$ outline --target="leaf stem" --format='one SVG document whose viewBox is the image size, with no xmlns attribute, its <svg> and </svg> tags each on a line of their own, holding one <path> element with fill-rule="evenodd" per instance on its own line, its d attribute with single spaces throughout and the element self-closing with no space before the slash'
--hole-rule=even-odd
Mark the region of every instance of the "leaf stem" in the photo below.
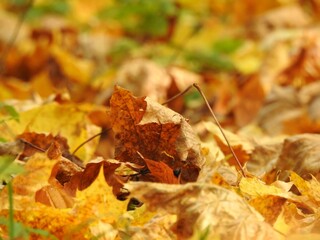
<svg viewBox="0 0 320 240">
<path fill-rule="evenodd" d="M 246 175 L 241 164 L 234 151 L 225 134 L 222 127 L 221 126 L 212 109 L 210 106 L 210 105 L 204 94 L 200 88 L 198 84 L 195 83 L 191 86 L 194 86 L 198 91 L 201 95 L 205 102 L 208 108 L 216 123 L 225 140 L 226 140 L 227 145 L 236 161 L 240 169 L 241 173 L 243 177 L 246 177 Z"/>
<path fill-rule="evenodd" d="M 106 129 L 94 135 L 86 140 L 77 147 L 72 153 L 73 156 L 81 147 L 95 138 L 102 135 L 102 134 L 107 132 L 112 128 L 107 128 L 109 129 Z"/>
</svg>

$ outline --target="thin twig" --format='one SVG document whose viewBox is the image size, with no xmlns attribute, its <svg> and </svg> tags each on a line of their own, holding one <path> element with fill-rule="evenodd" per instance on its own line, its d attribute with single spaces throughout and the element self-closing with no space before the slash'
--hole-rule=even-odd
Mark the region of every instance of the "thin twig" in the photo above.
<svg viewBox="0 0 320 240">
<path fill-rule="evenodd" d="M 101 132 L 94 135 L 88 139 L 86 140 L 77 147 L 72 153 L 73 156 L 81 147 L 95 138 L 102 135 L 102 134 L 107 132 L 112 128 L 108 128 L 108 129 L 101 131 Z"/>
<path fill-rule="evenodd" d="M 164 105 L 165 105 L 177 98 L 183 95 L 190 90 L 193 86 L 194 85 L 191 85 L 183 91 L 172 97 L 163 103 L 161 104 Z"/>
<path fill-rule="evenodd" d="M 0 55 L 0 75 L 2 75 L 4 73 L 5 69 L 5 65 L 6 59 L 17 38 L 23 23 L 27 14 L 27 13 L 32 6 L 34 0 L 31 0 L 26 4 L 25 9 L 20 16 L 20 17 L 14 29 L 10 39 L 7 44 L 2 51 Z"/>
<path fill-rule="evenodd" d="M 241 164 L 234 151 L 225 134 L 219 122 L 210 106 L 210 105 L 201 89 L 200 88 L 198 84 L 195 83 L 191 86 L 193 86 L 198 90 L 205 102 L 209 110 L 215 121 L 227 144 L 230 150 L 238 165 L 241 171 L 243 177 L 246 177 L 246 175 Z"/>
<path fill-rule="evenodd" d="M 210 105 L 204 94 L 200 88 L 198 84 L 194 83 L 195 84 L 191 85 L 183 91 L 174 96 L 162 104 L 163 105 L 164 105 L 179 97 L 189 91 L 192 87 L 196 88 L 204 100 L 206 104 L 206 105 L 214 119 L 228 146 L 240 169 L 241 173 L 243 177 L 246 177 L 246 175 L 241 164 L 234 151 L 224 132 L 224 131 L 218 120 L 210 106 Z"/>
<path fill-rule="evenodd" d="M 22 142 L 32 147 L 33 148 L 42 152 L 43 152 L 47 151 L 35 145 L 30 142 L 27 141 L 23 139 L 20 139 Z"/>
</svg>

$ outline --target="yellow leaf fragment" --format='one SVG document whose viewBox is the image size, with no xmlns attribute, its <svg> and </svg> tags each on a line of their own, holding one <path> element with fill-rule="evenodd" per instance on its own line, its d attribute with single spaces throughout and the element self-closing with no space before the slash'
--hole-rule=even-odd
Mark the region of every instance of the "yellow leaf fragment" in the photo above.
<svg viewBox="0 0 320 240">
<path fill-rule="evenodd" d="M 190 183 L 183 185 L 172 185 L 155 183 L 139 182 L 132 182 L 125 185 L 132 195 L 145 203 L 150 210 L 164 211 L 168 213 L 177 215 L 177 221 L 170 229 L 176 234 L 178 239 L 185 239 L 189 238 L 195 234 L 195 230 L 199 232 L 208 230 L 208 239 L 218 236 L 229 239 L 258 239 L 280 239 L 279 234 L 272 229 L 270 225 L 263 221 L 263 217 L 257 212 L 242 198 L 235 193 L 231 191 L 212 184 Z"/>
<path fill-rule="evenodd" d="M 304 179 L 294 172 L 291 172 L 290 174 L 290 178 L 291 180 L 298 189 L 301 194 L 301 195 L 306 196 L 314 203 L 319 207 L 320 205 L 320 184 L 318 180 L 316 178 L 312 177 L 313 178 L 309 181 L 304 180 Z"/>
<path fill-rule="evenodd" d="M 98 133 L 99 129 L 91 124 L 90 123 L 87 118 L 89 110 L 92 110 L 93 107 L 84 105 L 71 104 L 60 104 L 54 102 L 38 106 L 26 111 L 20 112 L 20 122 L 12 121 L 8 122 L 7 125 L 0 125 L 0 131 L 6 133 L 5 128 L 9 128 L 16 134 L 20 134 L 27 130 L 31 132 L 44 133 L 50 133 L 54 135 L 60 135 L 68 138 L 68 143 L 70 147 L 71 151 L 77 147 L 94 134 Z M 91 157 L 98 140 L 93 140 L 80 149 L 77 154 L 82 159 L 87 159 L 90 155 Z M 11 139 L 11 135 L 2 135 L 3 138 Z"/>
<path fill-rule="evenodd" d="M 257 178 L 242 178 L 239 185 L 241 192 L 246 194 L 252 197 L 256 197 L 268 195 L 276 195 L 280 194 L 284 192 L 283 190 L 277 187 L 273 186 L 267 185 L 263 182 Z"/>
</svg>

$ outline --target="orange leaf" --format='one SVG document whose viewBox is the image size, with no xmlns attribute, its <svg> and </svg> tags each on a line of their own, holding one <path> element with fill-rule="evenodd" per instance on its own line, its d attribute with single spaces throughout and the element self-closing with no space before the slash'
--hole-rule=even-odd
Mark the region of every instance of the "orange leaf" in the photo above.
<svg viewBox="0 0 320 240">
<path fill-rule="evenodd" d="M 69 195 L 63 190 L 62 186 L 56 184 L 54 185 L 49 185 L 42 188 L 35 193 L 35 198 L 36 202 L 39 202 L 44 204 L 50 206 L 57 208 L 69 208 L 73 206 L 74 202 L 73 198 Z"/>
<path fill-rule="evenodd" d="M 84 171 L 81 175 L 81 177 L 78 188 L 80 191 L 85 189 L 91 185 L 92 183 L 97 177 L 99 173 L 101 167 L 105 159 L 99 158 L 96 159 L 91 161 L 87 164 L 85 169 Z"/>
<path fill-rule="evenodd" d="M 181 168 L 181 180 L 184 182 L 196 181 L 203 162 L 200 152 L 200 144 L 187 121 L 179 114 L 145 97 L 139 98 L 134 97 L 130 92 L 115 86 L 115 90 L 110 102 L 111 111 L 110 114 L 112 124 L 112 128 L 115 134 L 115 158 L 122 162 L 131 162 L 140 165 L 146 164 L 138 153 L 149 159 L 156 161 L 162 161 L 172 169 Z M 185 169 L 193 174 L 184 173 Z"/>
<path fill-rule="evenodd" d="M 179 179 L 174 175 L 173 171 L 169 166 L 162 162 L 158 162 L 148 159 L 144 159 L 145 163 L 146 163 L 148 168 L 157 181 L 157 182 L 164 183 L 173 184 L 177 184 L 179 183 Z"/>
</svg>

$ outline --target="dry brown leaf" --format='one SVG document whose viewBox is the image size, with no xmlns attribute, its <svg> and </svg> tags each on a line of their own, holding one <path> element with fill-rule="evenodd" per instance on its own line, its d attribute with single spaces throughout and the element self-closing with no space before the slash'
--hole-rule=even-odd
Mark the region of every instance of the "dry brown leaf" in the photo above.
<svg viewBox="0 0 320 240">
<path fill-rule="evenodd" d="M 177 215 L 178 219 L 172 229 L 176 234 L 178 239 L 186 239 L 191 237 L 195 231 L 201 232 L 208 231 L 208 240 L 218 236 L 222 239 L 280 239 L 280 235 L 267 224 L 263 221 L 263 217 L 252 208 L 248 204 L 245 200 L 233 192 L 215 185 L 194 183 L 188 183 L 184 185 L 171 185 L 155 183 L 137 182 L 132 182 L 125 185 L 134 197 L 138 198 L 146 204 L 151 211 L 158 210 L 163 210 L 168 213 Z"/>
<path fill-rule="evenodd" d="M 15 140 L 17 141 L 11 142 L 0 143 L 0 156 L 3 155 L 7 155 L 16 156 L 22 152 L 24 147 L 24 143 L 20 140 Z"/>
<path fill-rule="evenodd" d="M 133 59 L 126 62 L 119 70 L 117 76 L 117 84 L 124 87 L 130 91 L 135 95 L 139 96 L 143 95 L 144 96 L 146 95 L 152 99 L 156 101 L 163 101 L 166 99 L 167 91 L 171 83 L 171 79 L 166 71 L 167 70 L 156 63 L 146 59 Z"/>
<path fill-rule="evenodd" d="M 172 170 L 181 169 L 181 178 L 182 182 L 195 181 L 199 174 L 203 161 L 200 151 L 200 144 L 196 136 L 191 127 L 181 115 L 145 97 L 139 98 L 132 96 L 130 92 L 121 88 L 116 87 L 110 103 L 111 109 L 110 117 L 111 117 L 113 124 L 112 128 L 115 134 L 116 143 L 115 144 L 115 158 L 122 162 L 131 162 L 142 166 L 145 164 L 140 155 L 148 159 L 156 161 L 161 161 L 168 165 Z"/>
<path fill-rule="evenodd" d="M 162 183 L 173 184 L 177 184 L 179 183 L 179 179 L 175 176 L 171 168 L 163 162 L 159 162 L 144 158 L 144 160 L 147 166 L 150 171 L 150 174 L 154 177 L 156 182 Z"/>
<path fill-rule="evenodd" d="M 302 86 L 307 83 L 313 82 L 318 80 L 320 73 L 320 67 L 319 62 L 320 56 L 319 52 L 320 46 L 320 37 L 318 29 L 311 29 L 303 32 L 300 37 L 295 38 L 294 47 L 295 49 L 294 54 L 291 54 L 290 63 L 280 74 L 277 81 L 283 84 L 290 84 L 295 85 Z"/>
<path fill-rule="evenodd" d="M 42 203 L 48 206 L 51 206 L 57 208 L 70 208 L 73 206 L 74 202 L 73 198 L 68 193 L 67 194 L 63 188 L 64 187 L 57 182 L 55 183 L 57 184 L 53 184 L 43 187 L 35 193 L 35 201 L 38 202 Z"/>
<path fill-rule="evenodd" d="M 73 197 L 75 197 L 79 182 L 79 177 L 83 171 L 83 168 L 80 167 L 74 163 L 65 158 L 61 157 L 57 163 L 53 166 L 48 182 L 53 185 L 58 181 L 61 185 L 65 191 Z"/>
<path fill-rule="evenodd" d="M 295 4 L 293 5 L 286 5 L 282 7 L 276 8 L 266 12 L 261 16 L 257 18 L 252 21 L 252 27 L 250 30 L 260 37 L 264 37 L 269 34 L 273 31 L 278 30 L 285 29 L 306 27 L 311 23 L 311 19 L 309 15 L 305 12 L 301 6 Z"/>
<path fill-rule="evenodd" d="M 76 183 L 78 188 L 81 191 L 87 188 L 95 181 L 99 174 L 102 167 L 105 180 L 108 185 L 112 187 L 113 194 L 120 199 L 124 198 L 128 195 L 126 191 L 122 197 L 123 189 L 123 184 L 129 180 L 131 175 L 127 171 L 130 170 L 136 172 L 144 168 L 143 167 L 130 163 L 123 163 L 113 159 L 106 160 L 100 157 L 92 160 L 88 162 L 83 172 L 80 173 L 75 176 L 75 180 L 71 178 L 70 186 L 74 186 Z M 115 171 L 120 167 L 125 168 L 117 174 Z"/>
<path fill-rule="evenodd" d="M 286 138 L 283 144 L 282 150 L 276 164 L 276 168 L 282 170 L 282 171 L 289 170 L 293 171 L 300 175 L 300 176 L 308 178 L 311 174 L 315 176 L 319 179 L 320 175 L 319 143 L 320 137 L 318 134 L 302 134 Z M 286 175 L 282 177 L 286 177 Z"/>
<path fill-rule="evenodd" d="M 263 103 L 266 97 L 266 93 L 258 77 L 254 75 L 250 78 L 248 80 L 243 87 L 239 89 L 238 96 L 238 101 L 233 111 L 234 111 L 236 124 L 241 127 L 247 124 L 255 118 Z"/>
</svg>

